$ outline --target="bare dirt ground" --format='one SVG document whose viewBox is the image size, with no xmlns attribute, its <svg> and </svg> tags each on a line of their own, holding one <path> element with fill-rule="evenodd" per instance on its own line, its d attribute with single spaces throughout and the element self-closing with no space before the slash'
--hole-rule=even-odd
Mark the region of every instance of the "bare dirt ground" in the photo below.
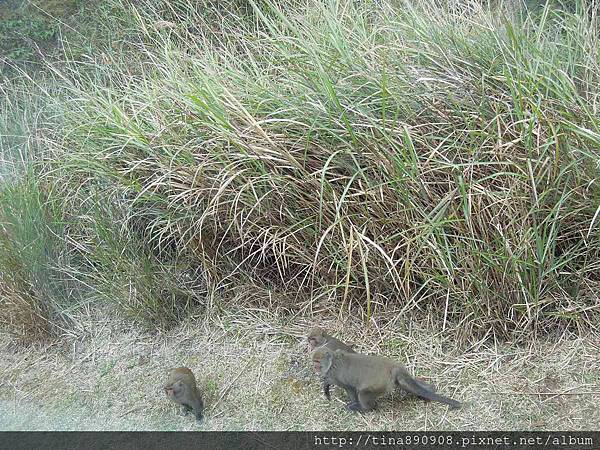
<svg viewBox="0 0 600 450">
<path fill-rule="evenodd" d="M 81 330 L 68 334 L 58 341 L 20 349 L 6 336 L 0 336 L 0 430 L 440 430 L 542 430 L 546 429 L 591 430 L 600 428 L 600 338 L 593 335 L 538 339 L 527 347 L 506 343 L 481 342 L 458 347 L 448 334 L 417 327 L 409 323 L 391 323 L 386 328 L 366 327 L 335 322 L 321 323 L 339 337 L 356 343 L 359 351 L 393 357 L 406 364 L 410 371 L 433 382 L 440 392 L 465 402 L 464 409 L 453 411 L 438 403 L 427 403 L 399 392 L 381 400 L 377 411 L 362 415 L 345 411 L 343 390 L 334 388 L 332 402 L 324 400 L 318 378 L 310 372 L 306 343 L 302 337 L 311 324 L 305 319 L 284 319 L 258 311 L 247 310 L 240 314 L 223 315 L 217 320 L 192 319 L 167 333 L 142 332 L 124 321 L 92 318 L 82 319 Z M 178 409 L 167 401 L 161 389 L 168 368 L 184 365 L 193 369 L 205 394 L 205 421 L 198 425 L 192 418 L 179 415 Z"/>
</svg>

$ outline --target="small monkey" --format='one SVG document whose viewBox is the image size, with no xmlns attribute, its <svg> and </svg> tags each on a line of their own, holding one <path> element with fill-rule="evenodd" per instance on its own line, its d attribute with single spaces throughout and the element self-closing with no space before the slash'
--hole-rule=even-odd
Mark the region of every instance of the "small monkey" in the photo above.
<svg viewBox="0 0 600 450">
<path fill-rule="evenodd" d="M 315 371 L 321 374 L 325 383 L 341 386 L 345 389 L 350 401 L 346 406 L 349 411 L 369 411 L 375 409 L 377 397 L 392 392 L 397 386 L 426 399 L 443 403 L 450 405 L 453 409 L 461 407 L 461 403 L 455 400 L 438 394 L 426 383 L 414 379 L 402 364 L 388 358 L 347 353 L 338 350 L 332 351 L 325 348 L 319 348 L 311 355 Z"/>
<path fill-rule="evenodd" d="M 326 333 L 322 328 L 314 327 L 316 328 L 311 329 L 307 337 L 310 349 L 311 351 L 321 347 L 326 348 L 332 351 L 341 350 L 350 353 L 356 353 L 356 351 L 352 349 L 352 347 Z M 331 385 L 324 381 L 323 386 L 323 392 L 327 400 L 331 400 L 330 389 Z"/>
<path fill-rule="evenodd" d="M 195 377 L 192 371 L 186 367 L 181 367 L 170 370 L 168 380 L 164 387 L 165 392 L 169 399 L 176 403 L 181 405 L 183 413 L 187 415 L 192 410 L 197 420 L 201 421 L 203 417 L 203 413 L 204 405 L 202 397 L 197 385 Z"/>
</svg>

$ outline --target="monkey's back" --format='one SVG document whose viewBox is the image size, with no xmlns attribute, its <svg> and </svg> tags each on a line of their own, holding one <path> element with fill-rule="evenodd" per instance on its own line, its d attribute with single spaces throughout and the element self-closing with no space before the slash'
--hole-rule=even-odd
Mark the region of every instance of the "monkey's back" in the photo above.
<svg viewBox="0 0 600 450">
<path fill-rule="evenodd" d="M 375 390 L 381 393 L 393 391 L 395 385 L 392 375 L 393 369 L 399 364 L 392 360 L 387 358 L 375 356 L 364 355 L 356 353 L 346 353 L 342 356 L 343 364 L 347 370 L 342 371 L 343 375 L 339 381 L 343 384 L 355 386 L 358 390 L 365 389 Z"/>
<path fill-rule="evenodd" d="M 357 353 L 352 348 L 343 342 L 331 336 L 327 335 L 326 337 L 326 341 L 323 346 L 334 352 L 337 350 L 343 351 L 349 353 Z"/>
</svg>

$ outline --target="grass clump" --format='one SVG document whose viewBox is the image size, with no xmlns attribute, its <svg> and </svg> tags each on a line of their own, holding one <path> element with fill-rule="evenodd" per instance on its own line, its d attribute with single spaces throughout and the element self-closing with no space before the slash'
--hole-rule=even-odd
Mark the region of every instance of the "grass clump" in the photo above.
<svg viewBox="0 0 600 450">
<path fill-rule="evenodd" d="M 598 165 L 600 136 L 597 106 L 599 67 L 597 21 L 581 2 L 573 13 L 551 4 L 531 14 L 507 14 L 482 7 L 479 2 L 310 1 L 302 4 L 290 1 L 208 2 L 200 7 L 194 1 L 115 3 L 132 21 L 120 54 L 105 52 L 90 65 L 73 61 L 53 71 L 64 93 L 64 123 L 59 137 L 47 140 L 51 163 L 47 176 L 57 195 L 83 212 L 95 198 L 120 217 L 111 233 L 125 233 L 112 254 L 97 250 L 112 239 L 87 240 L 111 213 L 86 213 L 94 224 L 82 225 L 79 243 L 85 243 L 95 286 L 119 299 L 132 278 L 145 301 L 133 302 L 137 311 L 173 309 L 177 301 L 165 300 L 163 279 L 134 276 L 170 266 L 182 261 L 200 271 L 208 285 L 228 287 L 244 280 L 282 292 L 296 310 L 358 311 L 366 320 L 390 305 L 402 314 L 429 315 L 444 328 L 451 321 L 467 333 L 506 333 L 590 324 L 598 310 L 597 298 L 590 294 L 597 280 L 600 247 Z"/>
<path fill-rule="evenodd" d="M 3 186 L 0 192 L 0 257 L 0 321 L 8 331 L 22 340 L 26 341 L 46 336 L 53 327 L 60 327 L 69 322 L 70 313 L 78 297 L 70 282 L 68 259 L 68 252 L 63 239 L 65 231 L 60 219 L 60 212 L 48 199 L 47 193 L 40 190 L 40 185 L 34 181 L 33 174 L 29 173 L 22 180 Z"/>
</svg>

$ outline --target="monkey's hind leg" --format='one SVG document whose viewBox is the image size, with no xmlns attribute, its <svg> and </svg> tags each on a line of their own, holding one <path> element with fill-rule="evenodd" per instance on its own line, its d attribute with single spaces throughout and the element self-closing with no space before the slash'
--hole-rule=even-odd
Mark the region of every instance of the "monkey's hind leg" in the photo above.
<svg viewBox="0 0 600 450">
<path fill-rule="evenodd" d="M 360 402 L 359 402 L 356 390 L 352 387 L 348 386 L 344 386 L 344 388 L 350 400 L 350 402 L 346 404 L 346 408 L 351 411 L 355 411 L 360 410 Z"/>
<path fill-rule="evenodd" d="M 376 405 L 376 395 L 369 391 L 359 391 L 358 396 L 359 402 L 359 406 L 361 411 L 370 411 L 375 409 Z"/>
</svg>

